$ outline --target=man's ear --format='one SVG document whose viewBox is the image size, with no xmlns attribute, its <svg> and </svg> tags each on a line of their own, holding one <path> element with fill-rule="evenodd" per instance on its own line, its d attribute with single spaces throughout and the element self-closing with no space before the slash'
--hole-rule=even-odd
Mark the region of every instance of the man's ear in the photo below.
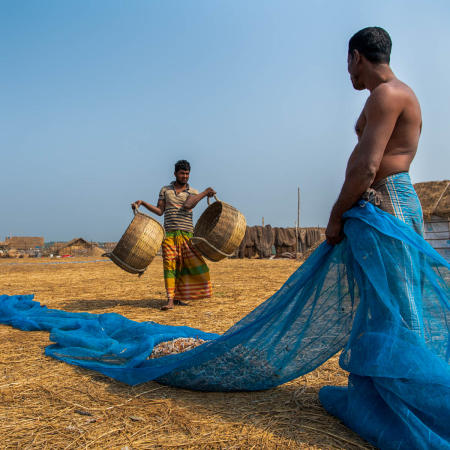
<svg viewBox="0 0 450 450">
<path fill-rule="evenodd" d="M 352 58 L 354 63 L 356 64 L 360 63 L 361 60 L 361 56 L 360 52 L 356 49 L 354 49 L 352 53 Z"/>
</svg>

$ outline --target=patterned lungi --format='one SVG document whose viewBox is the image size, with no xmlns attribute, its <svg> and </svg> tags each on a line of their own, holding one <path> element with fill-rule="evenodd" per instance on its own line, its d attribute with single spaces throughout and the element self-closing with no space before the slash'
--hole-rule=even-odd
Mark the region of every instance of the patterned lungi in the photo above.
<svg viewBox="0 0 450 450">
<path fill-rule="evenodd" d="M 419 235 L 423 236 L 424 226 L 422 208 L 418 197 L 413 186 L 408 172 L 401 172 L 387 177 L 377 182 L 363 194 L 363 199 L 367 200 L 384 211 L 393 215 L 412 227 Z"/>
<path fill-rule="evenodd" d="M 419 235 L 423 235 L 424 226 L 422 208 L 418 197 L 415 191 L 408 172 L 403 172 L 386 177 L 379 181 L 366 191 L 362 198 L 383 210 L 395 216 L 413 228 Z M 398 305 L 403 319 L 413 331 L 423 335 L 423 324 L 421 319 L 422 299 L 422 283 L 415 267 L 419 267 L 421 257 L 412 250 L 408 250 L 402 242 L 398 241 L 400 260 L 396 261 L 399 272 L 397 279 L 401 281 L 392 284 L 391 291 L 397 294 L 397 298 L 408 298 L 408 303 L 404 302 Z M 387 277 L 392 280 L 396 277 Z"/>
<path fill-rule="evenodd" d="M 190 240 L 194 234 L 184 231 L 168 231 L 162 245 L 165 286 L 168 300 L 190 300 L 210 298 L 212 294 L 212 289 L 210 278 L 209 269 L 200 253 L 190 244 Z"/>
</svg>

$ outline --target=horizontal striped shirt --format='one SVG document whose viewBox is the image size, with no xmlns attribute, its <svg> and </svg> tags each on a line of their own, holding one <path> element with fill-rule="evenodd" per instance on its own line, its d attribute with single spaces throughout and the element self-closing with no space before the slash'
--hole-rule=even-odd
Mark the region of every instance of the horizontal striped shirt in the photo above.
<svg viewBox="0 0 450 450">
<path fill-rule="evenodd" d="M 192 210 L 187 210 L 183 208 L 183 205 L 189 196 L 198 194 L 197 190 L 187 185 L 185 190 L 177 194 L 174 185 L 175 182 L 161 188 L 159 196 L 159 200 L 165 200 L 164 227 L 166 231 L 174 231 L 179 230 L 189 232 L 193 232 L 193 217 Z"/>
</svg>

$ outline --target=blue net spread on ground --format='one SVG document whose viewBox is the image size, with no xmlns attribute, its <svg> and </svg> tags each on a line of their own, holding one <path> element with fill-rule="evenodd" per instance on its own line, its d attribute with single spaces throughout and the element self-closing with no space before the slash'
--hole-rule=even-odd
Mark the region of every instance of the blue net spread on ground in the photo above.
<svg viewBox="0 0 450 450">
<path fill-rule="evenodd" d="M 449 264 L 407 224 L 367 202 L 362 202 L 346 213 L 345 241 L 333 247 L 324 242 L 275 294 L 222 335 L 206 333 L 194 328 L 166 326 L 151 322 L 137 323 L 117 314 L 72 313 L 49 309 L 32 300 L 32 296 L 0 296 L 0 322 L 25 330 L 48 330 L 53 344 L 46 348 L 46 354 L 72 364 L 95 370 L 131 385 L 151 380 L 183 388 L 214 391 L 259 390 L 274 387 L 311 371 L 342 349 L 340 365 L 350 373 L 348 388 L 323 387 L 319 397 L 325 407 L 371 443 L 382 448 L 450 448 L 450 341 Z M 155 344 L 179 337 L 194 337 L 209 341 L 189 352 L 147 360 Z"/>
</svg>

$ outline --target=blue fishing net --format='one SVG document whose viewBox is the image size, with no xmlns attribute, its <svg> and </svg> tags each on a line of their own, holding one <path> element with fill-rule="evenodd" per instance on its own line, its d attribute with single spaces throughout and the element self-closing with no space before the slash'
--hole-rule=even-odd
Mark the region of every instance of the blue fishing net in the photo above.
<svg viewBox="0 0 450 450">
<path fill-rule="evenodd" d="M 72 364 L 95 370 L 130 385 L 155 380 L 172 386 L 209 391 L 261 390 L 279 385 L 311 371 L 342 349 L 339 364 L 350 373 L 348 388 L 327 387 L 321 390 L 320 399 L 327 410 L 337 416 L 371 443 L 382 448 L 450 448 L 450 337 L 449 264 L 408 225 L 368 203 L 361 202 L 346 213 L 345 240 L 336 247 L 323 243 L 274 295 L 222 335 L 218 335 L 187 327 L 170 327 L 151 322 L 137 323 L 117 314 L 70 313 L 46 308 L 33 301 L 31 296 L 0 296 L 0 322 L 25 330 L 48 330 L 54 344 L 47 347 L 46 354 Z M 188 352 L 155 359 L 146 359 L 156 344 L 180 337 L 194 337 L 209 341 Z"/>
</svg>

